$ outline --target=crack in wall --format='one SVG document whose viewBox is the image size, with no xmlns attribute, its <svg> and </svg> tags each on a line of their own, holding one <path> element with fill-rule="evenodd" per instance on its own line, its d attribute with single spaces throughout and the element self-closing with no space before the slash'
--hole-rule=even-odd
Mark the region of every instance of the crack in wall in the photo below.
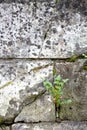
<svg viewBox="0 0 87 130">
<path fill-rule="evenodd" d="M 41 93 L 33 99 L 33 101 L 26 104 L 24 103 L 21 104 L 21 108 L 22 107 L 18 113 L 14 118 L 14 121 L 12 122 L 16 123 L 18 122 L 15 122 L 15 120 L 20 113 L 22 112 L 23 108 L 31 104 L 36 101 L 39 97 L 43 95 L 46 91 L 45 91 Z M 26 123 L 25 121 L 24 123 Z"/>
<path fill-rule="evenodd" d="M 47 35 L 50 29 L 51 24 L 50 22 L 47 28 L 47 29 L 44 34 L 42 43 L 41 48 L 39 52 L 38 58 L 42 57 L 41 56 L 41 54 L 44 44 L 45 39 L 46 41 Z"/>
</svg>

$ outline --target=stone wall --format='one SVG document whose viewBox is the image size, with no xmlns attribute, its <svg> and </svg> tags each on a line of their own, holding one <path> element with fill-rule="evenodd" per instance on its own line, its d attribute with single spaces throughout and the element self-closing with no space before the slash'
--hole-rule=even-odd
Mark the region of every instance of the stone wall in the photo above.
<svg viewBox="0 0 87 130">
<path fill-rule="evenodd" d="M 0 130 L 63 130 L 87 130 L 87 67 L 87 59 L 82 55 L 87 53 L 87 0 L 60 0 L 57 4 L 55 0 L 4 0 L 0 0 Z M 64 89 L 64 97 L 72 99 L 72 103 L 61 106 L 59 111 L 58 120 L 56 116 L 57 114 L 51 95 L 47 93 L 43 85 L 43 79 L 48 79 L 52 81 L 55 75 L 54 70 L 56 74 L 60 74 L 64 78 L 68 78 L 69 80 Z"/>
</svg>

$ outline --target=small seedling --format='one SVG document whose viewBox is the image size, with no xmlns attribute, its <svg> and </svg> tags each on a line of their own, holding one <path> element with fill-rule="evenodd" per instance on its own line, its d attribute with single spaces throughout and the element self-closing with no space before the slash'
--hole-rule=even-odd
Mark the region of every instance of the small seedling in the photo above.
<svg viewBox="0 0 87 130">
<path fill-rule="evenodd" d="M 55 107 L 58 108 L 63 104 L 70 103 L 71 103 L 71 100 L 69 99 L 64 99 L 63 96 L 63 91 L 64 85 L 67 81 L 68 82 L 69 79 L 62 79 L 60 75 L 58 75 L 54 80 L 54 82 L 52 83 L 49 81 L 45 80 L 43 83 L 43 84 L 48 92 L 52 95 L 53 101 L 55 103 Z"/>
</svg>

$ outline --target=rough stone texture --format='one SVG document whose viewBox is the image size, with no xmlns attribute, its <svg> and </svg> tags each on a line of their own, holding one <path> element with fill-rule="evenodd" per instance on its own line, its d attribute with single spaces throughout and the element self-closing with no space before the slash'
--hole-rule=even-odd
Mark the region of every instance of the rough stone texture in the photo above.
<svg viewBox="0 0 87 130">
<path fill-rule="evenodd" d="M 1 3 L 0 6 L 0 34 L 0 57 L 7 58 L 5 57 L 28 58 L 66 58 L 70 57 L 75 54 L 78 55 L 87 52 L 87 24 L 86 15 L 85 17 L 83 16 L 78 12 L 73 13 L 71 10 L 65 10 L 64 15 L 61 10 L 58 10 L 54 1 L 53 0 L 48 2 L 46 1 L 42 1 L 30 2 L 23 4 L 22 2 L 20 3 Z M 61 4 L 62 3 L 58 4 L 61 5 Z"/>
<path fill-rule="evenodd" d="M 55 121 L 55 105 L 54 105 L 50 95 L 45 95 L 43 96 L 42 96 L 30 105 L 25 106 L 21 112 L 18 116 L 17 118 L 16 116 L 15 122 L 41 122 L 45 121 L 43 122 L 50 121 Z"/>
<path fill-rule="evenodd" d="M 87 130 L 87 122 L 63 122 L 59 124 L 57 123 L 44 123 L 32 124 L 28 125 L 30 124 L 17 124 L 13 125 L 12 129 L 13 127 L 13 130 Z"/>
<path fill-rule="evenodd" d="M 66 84 L 64 91 L 64 98 L 72 98 L 72 104 L 62 105 L 60 108 L 60 113 L 59 115 L 62 120 L 68 119 L 69 120 L 87 120 L 87 85 L 87 72 L 84 68 L 85 64 L 87 68 L 87 60 L 78 60 L 74 63 L 66 62 L 64 59 L 72 57 L 74 55 L 78 56 L 84 53 L 87 53 L 87 0 L 59 0 L 59 4 L 55 3 L 55 0 L 0 0 L 0 123 L 11 123 L 15 120 L 16 123 L 21 122 L 28 122 L 51 121 L 55 121 L 55 112 L 53 103 L 51 102 L 47 95 L 42 95 L 45 93 L 45 89 L 42 84 L 43 78 L 50 79 L 54 78 L 52 73 L 56 70 L 56 72 L 65 78 L 69 78 L 69 83 Z M 87 130 L 87 123 L 68 122 L 64 122 L 59 124 L 55 123 L 41 124 L 13 124 L 13 130 L 27 130 L 25 129 L 34 130 L 80 130 Z M 55 60 L 55 67 L 51 59 L 56 59 L 62 59 L 62 61 Z M 42 60 L 46 58 L 48 60 Z"/>
<path fill-rule="evenodd" d="M 41 61 L 17 60 L 4 60 L 6 61 L 0 60 L 0 116 L 4 118 L 4 120 L 6 120 L 8 121 L 13 119 L 20 111 L 23 107 L 24 106 L 32 102 L 40 95 L 45 92 L 45 88 L 43 86 L 41 82 L 42 82 L 44 78 L 52 78 L 52 63 L 51 61 L 47 61 L 45 60 Z"/>
<path fill-rule="evenodd" d="M 10 128 L 5 126 L 0 126 L 0 130 L 10 130 Z"/>
<path fill-rule="evenodd" d="M 87 65 L 87 60 L 85 59 L 86 60 L 82 59 L 84 60 L 77 60 L 77 61 L 73 63 L 67 62 L 60 62 L 59 64 L 57 61 L 55 65 L 57 73 L 61 75 L 64 78 L 68 78 L 69 80 L 69 81 L 66 85 L 64 89 L 64 98 L 71 98 L 72 102 L 71 104 L 62 105 L 60 111 L 60 118 L 64 120 L 64 119 L 73 120 L 87 120 L 87 71 L 84 70 L 84 66 Z"/>
<path fill-rule="evenodd" d="M 59 4 L 59 8 L 62 12 L 63 14 L 65 10 L 70 10 L 74 12 L 79 12 L 83 15 L 87 16 L 87 5 L 86 7 L 87 3 L 87 0 L 60 0 Z"/>
</svg>

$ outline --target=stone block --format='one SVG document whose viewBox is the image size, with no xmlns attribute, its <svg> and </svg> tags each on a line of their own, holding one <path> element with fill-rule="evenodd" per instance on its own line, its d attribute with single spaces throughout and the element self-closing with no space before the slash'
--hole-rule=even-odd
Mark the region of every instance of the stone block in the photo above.
<svg viewBox="0 0 87 130">
<path fill-rule="evenodd" d="M 66 121 L 59 124 L 57 123 L 45 123 L 31 124 L 20 124 L 22 123 L 18 124 L 14 124 L 12 128 L 14 128 L 11 130 L 27 130 L 25 129 L 30 130 L 87 130 L 87 122 L 68 122 Z"/>
<path fill-rule="evenodd" d="M 63 120 L 86 120 L 87 118 L 87 70 L 84 70 L 84 66 L 87 65 L 87 61 L 86 59 L 82 59 L 81 61 L 81 59 L 74 62 L 55 62 L 56 72 L 61 75 L 61 77 L 70 79 L 69 80 L 69 82 L 65 85 L 64 89 L 64 93 L 63 98 L 70 99 L 72 100 L 72 103 L 68 104 L 61 105 L 60 110 L 60 118 Z"/>
<path fill-rule="evenodd" d="M 43 2 L 39 1 L 34 2 L 34 1 L 28 3 L 24 3 L 26 4 L 20 3 L 14 3 L 14 2 L 7 4 L 9 3 L 1 3 L 0 6 L 0 13 L 1 11 L 0 18 L 0 58 L 9 58 L 7 57 L 14 58 L 64 58 L 68 58 L 72 56 L 73 55 L 79 55 L 87 52 L 87 30 L 86 15 L 85 17 L 78 12 L 74 13 L 68 10 L 67 15 L 65 11 L 64 14 L 61 14 L 61 11 L 57 9 L 54 1 L 50 2 L 44 1 Z M 61 15 L 65 16 L 63 17 L 63 19 Z"/>
<path fill-rule="evenodd" d="M 35 101 L 30 105 L 25 106 L 23 109 L 16 118 L 15 121 L 16 122 L 29 122 L 27 123 L 32 122 L 46 122 L 50 121 L 49 122 L 51 121 L 55 121 L 55 106 L 52 100 L 50 95 L 44 95 L 42 96 Z"/>
<path fill-rule="evenodd" d="M 0 126 L 0 130 L 10 130 L 10 128 L 3 125 L 4 126 Z"/>
<path fill-rule="evenodd" d="M 31 104 L 36 98 L 37 97 L 45 92 L 45 88 L 44 88 L 42 83 L 45 78 L 52 78 L 53 63 L 51 61 L 41 60 L 43 61 L 31 60 L 22 60 L 16 59 L 18 60 L 0 60 L 0 119 L 1 119 L 6 122 L 13 122 L 14 118 L 18 115 L 24 106 L 28 104 Z"/>
<path fill-rule="evenodd" d="M 87 3 L 87 0 L 81 0 L 79 3 L 79 0 L 68 0 L 70 1 L 66 0 L 61 0 L 59 3 L 59 7 L 61 11 L 72 10 L 74 12 L 79 12 L 81 14 L 86 16 L 87 14 L 87 5 L 86 7 Z"/>
</svg>

